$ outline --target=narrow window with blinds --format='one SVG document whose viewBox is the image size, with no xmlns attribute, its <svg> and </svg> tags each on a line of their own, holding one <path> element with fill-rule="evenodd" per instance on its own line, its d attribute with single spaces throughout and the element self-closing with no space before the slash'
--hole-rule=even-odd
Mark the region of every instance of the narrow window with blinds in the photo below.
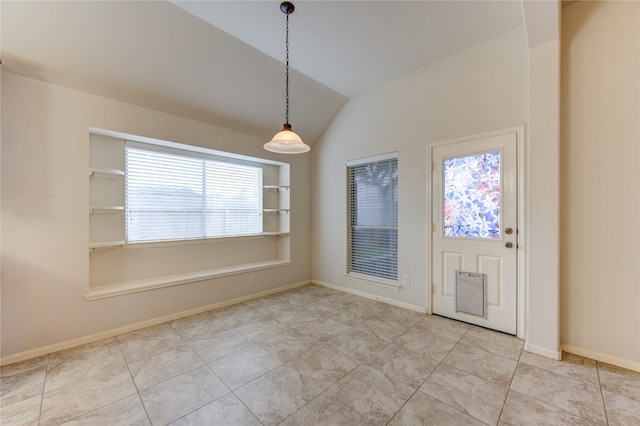
<svg viewBox="0 0 640 426">
<path fill-rule="evenodd" d="M 126 242 L 167 241 L 253 235 L 262 234 L 262 167 L 222 161 L 216 157 L 199 153 L 169 149 L 159 149 L 150 145 L 128 142 L 125 151 L 125 202 Z"/>
<path fill-rule="evenodd" d="M 353 161 L 347 164 L 348 186 L 348 272 L 383 279 L 397 281 L 398 277 L 397 267 L 398 171 L 397 154 L 390 154 L 373 158 Z"/>
</svg>

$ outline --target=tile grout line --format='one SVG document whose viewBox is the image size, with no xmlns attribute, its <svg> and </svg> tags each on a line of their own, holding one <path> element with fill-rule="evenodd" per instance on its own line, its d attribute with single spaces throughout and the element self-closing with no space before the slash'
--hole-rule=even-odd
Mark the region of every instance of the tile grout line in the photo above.
<svg viewBox="0 0 640 426">
<path fill-rule="evenodd" d="M 69 422 L 96 411 L 108 406 L 111 404 L 121 401 L 134 395 L 138 396 L 138 398 L 150 422 L 149 416 L 143 403 L 140 397 L 138 387 L 133 378 L 126 359 L 123 352 L 119 341 L 115 338 L 115 342 L 117 345 L 126 367 L 134 385 L 136 392 L 132 393 L 133 394 L 123 396 L 123 397 L 94 408 L 86 412 L 79 414 L 71 419 L 65 420 L 65 423 Z"/>
<path fill-rule="evenodd" d="M 506 404 L 506 400 L 507 400 L 511 391 L 511 387 L 517 371 L 519 366 L 521 362 L 522 354 L 523 349 L 521 349 L 512 375 L 508 385 L 506 394 L 505 395 L 499 415 L 496 424 L 499 424 L 500 420 L 501 419 L 504 412 L 504 408 Z"/>
<path fill-rule="evenodd" d="M 289 360 L 284 362 L 278 366 L 271 369 L 243 384 L 235 389 L 232 389 L 231 392 L 234 396 L 251 414 L 260 424 L 265 425 L 260 419 L 235 392 L 236 390 L 240 389 L 261 378 L 278 368 L 286 366 L 294 360 Z M 279 320 L 278 315 L 274 315 L 268 312 L 264 312 L 256 307 L 250 307 L 265 315 L 272 315 L 277 322 L 287 327 L 291 331 L 298 332 L 298 330 L 290 325 Z M 311 402 L 324 393 L 324 390 L 293 412 L 288 415 L 276 424 L 280 424 Z M 254 342 L 243 333 L 243 337 L 255 344 L 262 349 L 278 358 L 278 356 L 274 354 L 257 342 Z M 311 348 L 299 355 L 300 356 L 313 351 L 313 348 Z M 270 337 L 276 337 L 285 333 L 284 332 Z M 292 307 L 298 307 L 287 301 Z M 312 321 L 307 321 L 307 323 L 311 323 Z"/>
<path fill-rule="evenodd" d="M 598 379 L 598 384 L 600 389 L 600 393 L 602 401 L 605 417 L 605 419 L 607 423 L 608 426 L 609 424 L 608 412 L 604 396 L 604 392 L 602 387 L 602 383 L 600 377 L 600 371 L 599 362 L 596 362 L 596 366 L 595 366 Z"/>
<path fill-rule="evenodd" d="M 176 419 L 171 421 L 170 424 L 190 415 L 199 410 L 205 406 L 233 392 L 233 391 L 222 378 L 217 375 L 213 369 L 200 355 L 197 351 L 192 348 L 189 344 L 178 332 L 170 323 L 168 323 L 169 327 L 175 332 L 182 341 L 185 347 L 189 348 L 200 360 L 203 364 L 199 366 L 192 368 L 186 372 L 190 372 L 195 370 L 204 366 L 209 369 L 209 370 L 229 391 L 221 395 L 211 401 L 209 401 L 202 405 L 183 415 Z M 168 381 L 185 373 L 185 371 L 170 378 L 152 386 L 150 388 L 159 384 L 164 383 Z M 225 325 L 229 326 L 223 319 L 219 318 Z M 214 312 L 212 311 L 206 311 L 209 312 Z M 153 422 L 150 423 L 153 425 Z"/>
<path fill-rule="evenodd" d="M 403 406 L 404 407 L 408 401 L 415 393 L 420 392 L 420 388 L 424 385 L 432 375 L 451 353 L 459 344 L 465 344 L 460 342 L 467 334 L 471 330 L 470 326 L 461 337 L 457 340 L 455 344 L 448 352 L 438 363 L 433 369 L 421 383 L 416 390 L 406 402 Z M 487 424 L 468 413 L 466 413 L 446 402 L 427 394 L 425 395 L 435 399 L 440 402 L 447 405 L 453 409 L 479 421 L 484 424 Z"/>
<path fill-rule="evenodd" d="M 148 420 L 150 425 L 153 425 L 147 408 L 144 403 L 140 394 L 140 390 L 136 382 L 132 372 L 130 368 L 129 363 L 126 357 L 122 348 L 121 343 L 117 336 L 115 336 L 115 340 L 117 344 L 126 366 L 132 381 L 136 390 L 136 394 L 138 398 Z"/>
<path fill-rule="evenodd" d="M 428 379 L 433 373 L 442 363 L 450 354 L 459 343 L 462 338 L 467 334 L 470 328 L 468 328 L 465 332 L 455 343 L 452 347 L 447 353 L 437 364 L 419 385 L 417 386 L 415 391 L 409 396 L 398 410 L 394 414 L 388 422 L 386 423 L 387 425 L 394 419 L 417 392 L 420 392 L 420 389 Z M 423 320 L 421 319 L 399 336 L 397 338 L 401 337 Z M 459 410 L 451 405 L 447 404 L 454 409 Z"/>
<path fill-rule="evenodd" d="M 237 390 L 261 378 L 272 371 L 276 369 L 284 366 L 291 362 L 292 360 L 283 363 L 265 372 L 234 389 L 233 389 L 223 380 L 215 372 L 208 363 L 204 361 L 197 352 L 196 353 L 208 368 L 227 386 L 230 390 L 226 395 L 231 394 L 243 405 L 260 424 L 264 424 L 259 418 L 245 403 L 235 392 Z M 287 324 L 283 323 L 277 319 L 277 316 L 262 311 L 258 308 L 251 306 L 247 306 L 247 307 L 264 315 L 269 315 L 274 317 L 274 320 L 285 326 L 292 331 L 296 331 L 298 330 Z M 263 350 L 272 354 L 278 359 L 277 355 L 273 354 L 257 342 L 252 341 L 245 333 L 241 333 L 243 337 Z M 226 323 L 222 318 L 218 318 L 232 329 L 238 328 Z M 295 413 L 292 413 L 280 422 L 281 423 Z M 310 400 L 298 409 L 300 409 L 308 404 L 312 400 Z M 285 333 L 283 332 L 270 337 L 276 337 Z M 314 349 L 310 349 L 305 352 L 305 354 L 310 352 Z M 196 411 L 197 409 L 187 414 L 184 417 Z M 224 396 L 224 395 L 216 399 L 216 400 Z M 323 393 L 322 391 L 319 395 Z"/>
<path fill-rule="evenodd" d="M 264 425 L 264 424 L 258 417 L 245 403 L 239 396 L 235 394 L 235 390 L 232 390 L 230 393 L 243 405 L 260 424 Z M 244 385 L 236 389 L 236 390 L 239 389 L 244 386 Z M 249 381 L 247 384 L 250 383 Z"/>
<path fill-rule="evenodd" d="M 598 387 L 602 396 L 602 389 L 600 385 L 595 385 L 576 379 L 562 375 L 534 365 L 529 364 L 523 361 L 518 363 L 518 366 L 523 365 L 529 368 L 536 370 L 562 378 L 564 380 L 569 380 L 569 381 L 588 386 Z M 590 418 L 586 417 L 582 414 L 578 413 L 574 413 L 556 405 L 550 402 L 542 400 L 536 397 L 520 391 L 514 390 L 513 391 L 542 404 L 551 406 L 556 409 L 569 415 L 583 419 L 591 422 Z M 608 425 L 609 424 L 607 415 L 606 411 L 606 407 L 603 406 L 606 420 Z M 604 400 L 602 397 L 603 403 L 604 405 Z"/>
<path fill-rule="evenodd" d="M 147 408 L 142 399 L 141 392 L 171 380 L 183 374 L 194 370 L 203 366 L 207 366 L 218 379 L 228 388 L 229 388 L 224 381 L 222 381 L 196 351 L 192 349 L 189 345 L 173 326 L 172 327 L 171 321 L 165 323 L 180 339 L 183 345 L 191 350 L 203 363 L 203 365 L 197 366 L 190 369 L 171 376 L 153 385 L 141 390 L 136 382 L 132 372 L 130 368 L 129 363 L 122 349 L 120 340 L 115 337 L 122 354 L 129 373 L 137 392 L 137 395 L 151 425 L 153 425 Z M 132 361 L 136 362 L 175 350 L 177 348 L 169 348 L 163 351 Z M 198 410 L 213 401 L 211 401 L 198 408 L 172 421 L 172 423 Z M 229 393 L 228 392 L 220 396 L 221 397 Z"/>
<path fill-rule="evenodd" d="M 168 372 L 172 376 L 141 390 L 135 379 L 130 364 L 151 358 L 174 350 L 186 352 L 189 351 L 196 355 L 192 360 L 199 360 L 203 364 L 193 367 L 191 363 L 183 363 L 188 373 L 205 366 L 225 387 L 227 391 L 211 401 L 206 402 L 181 416 L 171 421 L 174 422 L 183 419 L 193 414 L 207 405 L 225 397 L 235 398 L 240 404 L 236 405 L 236 409 L 241 410 L 241 406 L 247 411 L 245 414 L 249 420 L 249 412 L 251 417 L 261 425 L 271 424 L 268 419 L 264 422 L 246 405 L 246 403 L 236 395 L 237 391 L 281 367 L 292 365 L 301 355 L 286 358 L 290 358 L 288 361 L 282 362 L 276 352 L 272 352 L 262 345 L 269 338 L 291 333 L 291 339 L 300 340 L 291 350 L 285 350 L 291 345 L 288 339 L 274 341 L 278 345 L 274 346 L 275 351 L 292 354 L 301 349 L 305 351 L 302 354 L 303 356 L 331 344 L 332 342 L 336 342 L 335 345 L 332 345 L 335 350 L 329 350 L 326 356 L 322 356 L 319 359 L 322 360 L 331 356 L 331 352 L 337 356 L 349 356 L 350 358 L 357 358 L 358 363 L 351 364 L 355 359 L 351 360 L 343 366 L 354 365 L 336 380 L 331 382 L 323 379 L 320 381 L 332 383 L 308 401 L 301 400 L 303 404 L 293 412 L 287 414 L 283 419 L 279 420 L 278 424 L 286 422 L 298 413 L 296 419 L 307 418 L 306 416 L 310 414 L 319 416 L 322 412 L 317 410 L 318 403 L 313 408 L 309 406 L 315 401 L 323 397 L 327 400 L 328 396 L 333 396 L 328 394 L 336 391 L 342 392 L 341 387 L 344 388 L 344 383 L 352 383 L 348 381 L 350 376 L 356 371 L 364 366 L 370 366 L 388 378 L 411 387 L 413 387 L 404 381 L 411 381 L 418 378 L 424 373 L 415 374 L 415 371 L 428 371 L 424 378 L 403 402 L 402 399 L 398 399 L 399 408 L 390 414 L 389 420 L 384 421 L 383 425 L 392 423 L 394 419 L 398 420 L 403 411 L 410 413 L 416 408 L 414 405 L 407 406 L 410 400 L 416 396 L 422 387 L 427 383 L 431 377 L 449 360 L 458 359 L 458 356 L 462 354 L 459 349 L 463 346 L 469 345 L 498 356 L 504 356 L 490 351 L 482 346 L 475 346 L 473 344 L 463 340 L 465 336 L 471 337 L 470 334 L 476 327 L 469 326 L 455 342 L 453 346 L 444 353 L 444 356 L 438 361 L 433 364 L 435 366 L 427 370 L 422 367 L 429 366 L 431 363 L 425 364 L 417 370 L 411 370 L 413 373 L 403 373 L 399 370 L 399 377 L 403 377 L 404 379 L 396 379 L 394 376 L 389 376 L 384 371 L 370 364 L 374 358 L 398 341 L 399 338 L 413 331 L 422 331 L 432 333 L 431 328 L 423 329 L 417 326 L 421 324 L 427 325 L 427 322 L 422 323 L 428 315 L 423 315 L 411 325 L 413 317 L 400 315 L 401 313 L 391 312 L 391 311 L 380 311 L 374 315 L 368 315 L 366 314 L 350 319 L 346 323 L 339 321 L 336 318 L 335 321 L 349 326 L 347 330 L 335 335 L 331 335 L 334 331 L 340 331 L 332 327 L 330 322 L 328 328 L 326 324 L 316 330 L 314 329 L 312 335 L 320 335 L 312 339 L 307 339 L 305 336 L 310 336 L 287 324 L 278 321 L 278 314 L 270 314 L 268 316 L 284 326 L 283 330 L 279 330 L 274 321 L 273 327 L 247 328 L 237 335 L 242 336 L 242 338 L 275 357 L 281 364 L 260 373 L 260 375 L 233 389 L 213 369 L 215 363 L 209 364 L 202 358 L 210 352 L 205 350 L 202 355 L 193 348 L 171 323 L 171 320 L 166 322 L 168 330 L 172 330 L 175 335 L 179 337 L 180 342 L 176 342 L 180 346 L 167 348 L 167 345 L 160 345 L 156 350 L 161 352 L 151 354 L 131 362 L 125 357 L 125 345 L 118 338 L 120 336 L 115 336 L 115 343 L 117 343 L 120 355 L 124 361 L 129 376 L 134 385 L 135 391 L 114 401 L 106 403 L 99 407 L 92 408 L 90 411 L 80 412 L 72 418 L 64 421 L 72 421 L 102 409 L 112 404 L 123 401 L 133 396 L 134 393 L 137 395 L 137 403 L 141 404 L 147 419 L 152 424 L 149 412 L 141 397 L 141 392 L 154 386 L 164 383 L 186 372 Z M 506 393 L 504 396 L 496 422 L 499 423 L 505 415 L 511 413 L 511 410 L 506 410 L 506 403 L 510 395 L 521 394 L 519 392 L 511 388 L 515 382 L 515 377 L 519 369 L 525 366 L 533 369 L 532 372 L 536 376 L 535 369 L 541 373 L 546 372 L 554 376 L 561 377 L 563 380 L 569 380 L 571 382 L 579 383 L 583 385 L 591 385 L 593 381 L 591 377 L 590 382 L 584 381 L 586 378 L 576 373 L 574 375 L 573 370 L 562 367 L 559 369 L 555 368 L 556 364 L 540 364 L 541 366 L 537 366 L 538 363 L 534 359 L 530 359 L 525 356 L 525 351 L 521 347 L 518 355 L 514 369 L 506 386 Z M 342 303 L 334 303 L 333 300 L 326 297 L 329 295 L 305 293 L 304 298 L 297 298 L 295 300 L 284 298 L 285 304 L 282 307 L 286 311 L 291 306 L 299 308 L 311 313 L 316 313 L 323 318 L 323 321 L 334 318 L 336 314 L 346 311 L 348 306 L 342 306 Z M 605 401 L 604 389 L 601 375 L 606 374 L 605 363 L 595 362 L 595 370 L 600 398 L 599 404 L 595 395 L 598 394 L 596 389 L 591 388 L 589 393 L 594 393 L 593 404 L 590 405 L 591 409 L 603 409 L 605 424 L 610 424 L 610 415 L 615 417 L 616 411 L 612 405 L 611 414 Z M 59 383 L 53 379 L 57 379 L 57 369 L 52 369 L 52 362 L 55 362 L 55 359 L 51 357 L 51 354 L 47 354 L 46 361 L 44 366 L 44 378 L 40 390 L 41 398 L 39 402 L 37 419 L 38 424 L 46 419 L 42 419 L 44 402 L 48 386 Z M 346 336 L 349 333 L 359 328 L 364 323 L 374 318 L 376 324 L 382 327 L 379 332 L 392 337 L 391 340 L 383 339 L 379 342 L 374 340 L 379 339 L 377 332 L 367 333 L 369 336 L 368 340 L 363 338 L 361 345 L 357 334 L 352 337 Z M 554 408 L 566 414 L 578 417 L 589 421 L 589 419 L 581 409 L 577 414 L 572 411 L 568 411 L 556 405 L 558 404 L 549 402 L 530 396 L 528 394 L 522 394 L 537 403 L 549 405 L 549 408 Z M 305 308 L 303 302 L 306 300 L 306 303 L 314 303 L 314 301 L 326 302 L 334 309 L 331 312 L 323 312 L 310 311 Z M 209 327 L 204 327 L 206 324 L 202 324 L 202 329 L 199 328 L 190 331 L 196 331 L 204 336 L 213 336 L 219 333 L 214 330 L 210 330 Z M 463 413 L 474 419 L 475 418 L 461 409 L 455 407 L 449 403 L 446 403 L 438 398 L 432 397 L 424 392 L 421 393 L 428 396 L 458 412 Z M 387 324 L 386 328 L 383 323 L 385 319 L 385 312 L 387 312 L 387 323 L 390 321 L 408 327 L 402 333 L 396 334 L 399 327 L 395 327 L 395 325 Z M 245 324 L 241 322 L 236 327 L 232 327 L 220 317 L 215 317 L 227 326 L 231 327 L 231 330 L 241 327 Z M 259 312 L 266 316 L 268 314 L 255 306 L 247 306 L 251 311 Z M 353 306 L 360 314 L 362 311 L 359 310 L 364 306 L 370 307 L 368 305 L 356 305 Z M 247 336 L 258 333 L 257 337 L 254 337 L 262 342 L 254 341 Z M 352 407 L 346 402 L 334 401 L 347 408 Z M 454 341 L 455 334 L 438 335 L 442 337 L 454 337 L 449 340 Z M 101 415 L 108 413 L 108 415 L 116 415 L 116 412 L 112 410 L 100 414 Z M 380 368 L 386 368 L 386 362 L 378 362 Z M 237 323 L 243 317 L 229 318 Z M 389 353 L 391 360 L 398 357 L 392 352 Z M 498 393 L 498 398 L 492 398 L 495 403 L 500 403 L 500 398 Z M 350 316 L 352 314 L 341 316 L 342 319 L 351 318 Z M 485 373 L 478 372 L 478 377 L 485 377 Z M 253 324 L 254 318 L 248 318 L 249 322 L 247 324 Z M 377 350 L 377 347 L 383 341 L 386 343 Z M 500 349 L 502 345 L 498 340 L 497 349 Z M 247 399 L 248 402 L 253 403 L 255 398 Z M 296 372 L 300 377 L 312 377 L 303 375 Z M 193 325 L 200 325 L 199 321 L 193 323 Z M 376 311 L 377 307 L 371 307 L 371 310 Z M 264 321 L 255 321 L 256 325 Z M 326 401 L 320 401 L 323 407 Z M 300 412 L 308 407 L 304 414 Z M 156 365 L 163 366 L 164 362 Z M 54 420 L 55 417 L 50 417 L 50 420 Z M 238 349 L 232 353 L 238 353 Z M 138 350 L 130 353 L 138 353 Z M 420 353 L 419 350 L 412 352 Z M 302 317 L 309 317 L 303 314 Z M 342 370 L 342 367 L 335 371 Z M 310 325 L 313 321 L 308 321 Z M 433 324 L 429 323 L 430 328 Z M 476 419 L 484 424 L 483 421 Z M 297 305 L 290 301 L 298 303 Z M 427 354 L 430 350 L 427 348 Z M 541 399 L 544 396 L 540 394 Z M 339 338 L 340 342 L 336 342 Z M 352 341 L 357 344 L 350 343 Z M 505 350 L 509 347 L 505 346 Z M 386 330 L 388 333 L 383 333 Z M 208 334 L 213 331 L 213 334 Z M 216 346 L 211 346 L 212 349 Z M 331 378 L 331 375 L 326 378 Z M 143 413 L 138 412 L 138 415 Z M 194 333 L 184 335 L 186 336 Z M 351 356 L 353 352 L 355 355 Z M 166 364 L 170 366 L 173 364 Z M 328 370 L 333 371 L 331 368 Z M 57 392 L 57 388 L 54 389 Z M 32 411 L 35 414 L 35 410 Z"/>
<path fill-rule="evenodd" d="M 394 342 L 390 341 L 382 348 L 369 357 L 365 359 L 356 365 L 343 376 L 341 377 L 325 389 L 322 390 L 319 394 L 315 396 L 293 412 L 277 423 L 281 424 L 317 399 L 327 392 L 352 373 L 358 368 L 363 365 L 376 355 L 381 352 Z M 353 330 L 363 322 L 361 321 L 357 324 L 352 326 L 344 332 L 334 336 L 325 344 L 328 344 L 335 339 Z M 384 312 L 369 316 L 363 315 L 357 318 L 362 321 L 364 317 L 370 318 L 374 318 L 377 316 L 382 314 Z M 411 326 L 400 335 L 401 336 L 414 326 Z M 286 365 L 294 360 L 291 360 L 282 365 Z M 342 307 L 329 313 L 339 311 Z M 314 349 L 310 349 L 305 354 L 310 352 Z"/>
<path fill-rule="evenodd" d="M 364 360 L 358 364 L 350 370 L 343 376 L 337 380 L 329 386 L 304 404 L 293 412 L 281 420 L 278 424 L 281 424 L 318 398 L 324 394 L 333 387 L 339 382 L 349 375 L 356 369 L 366 362 L 366 360 Z M 333 340 L 342 335 L 349 332 L 357 327 L 357 325 L 354 325 L 344 332 L 334 336 L 327 342 L 324 344 L 329 344 Z M 304 352 L 304 355 L 314 350 L 313 349 L 309 349 L 308 351 Z M 282 365 L 290 364 L 293 360 L 291 360 L 286 363 Z M 322 342 L 316 342 L 319 343 L 324 343 Z M 392 343 L 388 343 L 387 346 L 390 344 Z"/>
<path fill-rule="evenodd" d="M 201 409 L 207 405 L 212 403 L 225 396 L 234 392 L 231 388 L 222 378 L 217 375 L 213 369 L 200 355 L 197 351 L 193 350 L 180 334 L 169 324 L 172 329 L 180 338 L 183 342 L 185 346 L 189 348 L 204 364 L 191 369 L 185 372 L 182 372 L 165 380 L 154 385 L 146 389 L 149 389 L 154 386 L 164 383 L 185 373 L 193 371 L 199 368 L 206 367 L 229 391 L 225 393 L 212 400 L 205 403 L 195 408 L 191 411 L 171 421 L 169 424 L 175 423 L 175 422 L 192 414 Z M 153 422 L 150 423 L 153 425 Z M 164 351 L 163 353 L 168 351 Z"/>
<path fill-rule="evenodd" d="M 37 422 L 40 424 L 42 416 L 42 411 L 45 395 L 46 383 L 48 374 L 49 366 L 49 362 L 50 354 L 47 354 L 47 362 L 45 368 L 45 374 L 42 386 L 42 395 L 41 397 L 39 409 Z"/>
<path fill-rule="evenodd" d="M 402 410 L 409 401 L 418 392 L 420 388 L 428 378 L 433 372 L 448 355 L 453 348 L 447 353 L 447 354 L 433 369 L 421 383 L 417 386 L 415 390 L 405 401 L 393 415 L 386 424 L 386 425 L 390 424 L 393 420 Z M 408 330 L 403 333 L 400 337 L 405 334 Z M 456 345 L 452 346 L 455 347 Z"/>
</svg>

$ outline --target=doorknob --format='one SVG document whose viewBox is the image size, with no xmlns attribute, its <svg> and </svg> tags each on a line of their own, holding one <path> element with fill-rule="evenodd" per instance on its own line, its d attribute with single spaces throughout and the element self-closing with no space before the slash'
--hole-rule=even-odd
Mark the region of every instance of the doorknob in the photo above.
<svg viewBox="0 0 640 426">
<path fill-rule="evenodd" d="M 505 229 L 505 233 L 510 235 L 511 234 L 513 233 L 513 229 L 509 227 Z"/>
<path fill-rule="evenodd" d="M 511 242 L 506 242 L 505 245 L 506 248 L 511 248 L 513 247 L 513 243 Z"/>
</svg>

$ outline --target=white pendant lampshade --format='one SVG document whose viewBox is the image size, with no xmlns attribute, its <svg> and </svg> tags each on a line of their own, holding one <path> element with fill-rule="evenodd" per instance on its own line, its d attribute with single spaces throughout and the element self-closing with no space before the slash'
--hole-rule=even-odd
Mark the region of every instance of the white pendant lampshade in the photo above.
<svg viewBox="0 0 640 426">
<path fill-rule="evenodd" d="M 304 143 L 300 137 L 293 131 L 290 124 L 285 123 L 282 130 L 277 133 L 272 139 L 272 140 L 264 145 L 264 149 L 272 152 L 286 154 L 296 154 L 308 152 L 311 148 Z"/>
<path fill-rule="evenodd" d="M 298 154 L 310 151 L 310 147 L 303 142 L 299 135 L 296 134 L 289 123 L 289 15 L 294 12 L 294 7 L 292 3 L 286 1 L 280 4 L 281 11 L 286 15 L 286 78 L 285 82 L 286 92 L 286 122 L 283 126 L 282 130 L 275 135 L 272 140 L 264 145 L 264 149 L 275 153 L 288 154 Z"/>
</svg>

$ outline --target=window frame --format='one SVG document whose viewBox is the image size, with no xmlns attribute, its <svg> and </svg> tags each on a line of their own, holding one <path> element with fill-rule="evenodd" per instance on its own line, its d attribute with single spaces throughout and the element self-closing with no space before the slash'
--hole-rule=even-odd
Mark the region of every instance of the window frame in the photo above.
<svg viewBox="0 0 640 426">
<path fill-rule="evenodd" d="M 395 160 L 396 173 L 399 172 L 398 152 L 392 152 L 379 155 L 352 160 L 348 161 L 346 165 L 346 201 L 347 205 L 346 214 L 346 276 L 352 278 L 395 289 L 400 288 L 400 277 L 398 265 L 398 204 L 398 185 L 397 176 L 394 190 L 396 195 L 395 216 L 395 263 L 396 278 L 392 279 L 356 271 L 353 270 L 352 262 L 353 258 L 353 224 L 354 212 L 352 209 L 352 174 L 351 169 L 369 164 L 384 162 L 390 160 Z"/>
<path fill-rule="evenodd" d="M 224 156 L 208 152 L 188 145 L 174 146 L 144 142 L 127 139 L 124 146 L 125 154 L 125 202 L 124 206 L 125 216 L 125 244 L 130 245 L 171 244 L 190 242 L 215 240 L 227 238 L 247 238 L 264 235 L 263 194 L 264 171 L 263 164 L 258 162 Z M 252 167 L 260 170 L 259 175 L 259 180 L 256 190 L 259 195 L 259 206 L 257 207 L 259 216 L 259 232 L 242 234 L 230 235 L 208 236 L 204 235 L 195 237 L 177 238 L 164 238 L 145 240 L 129 240 L 129 225 L 127 220 L 129 207 L 127 183 L 129 178 L 128 166 L 126 158 L 127 152 L 129 148 L 201 160 Z M 206 235 L 206 219 L 204 231 Z"/>
</svg>

